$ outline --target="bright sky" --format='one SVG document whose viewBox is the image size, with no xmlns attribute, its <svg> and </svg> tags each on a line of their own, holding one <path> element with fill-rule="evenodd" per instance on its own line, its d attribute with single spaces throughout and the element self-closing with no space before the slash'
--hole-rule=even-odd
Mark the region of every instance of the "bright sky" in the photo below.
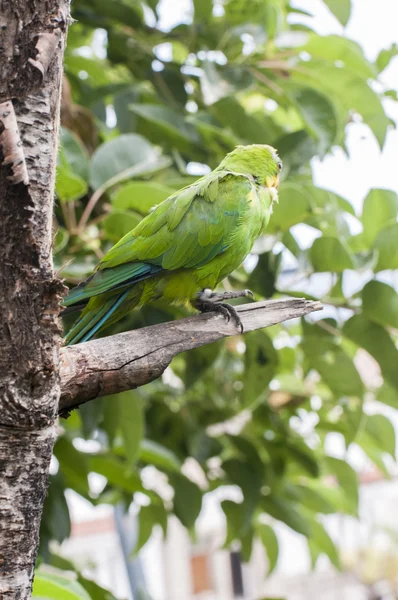
<svg viewBox="0 0 398 600">
<path fill-rule="evenodd" d="M 359 209 L 366 194 L 372 187 L 378 187 L 398 190 L 398 173 L 397 169 L 398 151 L 398 130 L 391 129 L 388 133 L 386 142 L 382 152 L 367 126 L 360 124 L 350 124 L 348 128 L 348 158 L 341 149 L 337 149 L 322 161 L 314 160 L 314 177 L 317 185 L 330 189 L 346 197 Z M 317 32 L 324 35 L 332 33 L 343 34 L 359 43 L 370 60 L 375 60 L 380 50 L 390 47 L 394 43 L 398 43 L 398 4 L 397 0 L 352 0 L 352 12 L 350 20 L 345 30 L 320 0 L 295 0 L 295 5 L 314 13 L 314 19 L 302 18 L 303 22 L 310 20 L 312 25 Z M 394 58 L 381 76 L 382 82 L 389 88 L 398 90 L 398 58 Z M 388 115 L 398 123 L 398 107 L 394 101 L 386 99 L 385 104 Z"/>
</svg>

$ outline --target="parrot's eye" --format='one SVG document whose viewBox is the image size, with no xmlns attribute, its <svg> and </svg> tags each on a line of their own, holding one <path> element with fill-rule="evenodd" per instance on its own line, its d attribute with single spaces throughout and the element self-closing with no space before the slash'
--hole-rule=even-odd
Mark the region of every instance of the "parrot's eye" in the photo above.
<svg viewBox="0 0 398 600">
<path fill-rule="evenodd" d="M 277 167 L 278 165 L 278 170 L 281 171 L 283 166 L 281 162 L 278 162 L 278 163 Z"/>
</svg>

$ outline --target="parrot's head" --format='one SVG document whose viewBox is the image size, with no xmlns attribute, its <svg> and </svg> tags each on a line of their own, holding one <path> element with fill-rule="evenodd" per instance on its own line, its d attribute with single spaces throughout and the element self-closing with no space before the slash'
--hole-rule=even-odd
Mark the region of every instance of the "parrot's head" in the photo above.
<svg viewBox="0 0 398 600">
<path fill-rule="evenodd" d="M 254 145 L 238 146 L 224 158 L 218 169 L 223 170 L 230 170 L 234 172 L 252 176 L 256 183 L 271 189 L 277 199 L 277 191 L 279 183 L 279 175 L 282 168 L 282 163 L 275 149 L 268 145 L 252 144 Z"/>
</svg>

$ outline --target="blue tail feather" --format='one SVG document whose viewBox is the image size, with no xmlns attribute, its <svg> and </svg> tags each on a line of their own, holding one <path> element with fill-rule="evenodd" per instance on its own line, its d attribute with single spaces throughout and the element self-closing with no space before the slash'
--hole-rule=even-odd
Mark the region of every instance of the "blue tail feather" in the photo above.
<svg viewBox="0 0 398 600">
<path fill-rule="evenodd" d="M 104 324 L 124 301 L 128 293 L 128 290 L 121 294 L 114 304 L 93 328 L 85 336 L 82 340 L 82 342 L 88 341 Z"/>
<path fill-rule="evenodd" d="M 67 338 L 67 345 L 71 345 L 84 342 L 90 340 L 107 321 L 121 305 L 126 298 L 129 290 L 126 291 L 112 299 L 113 300 L 112 304 L 108 307 L 109 302 L 101 309 L 103 310 L 97 308 L 94 313 L 88 321 L 82 328 L 85 319 L 79 319 L 76 324 L 68 334 Z M 84 316 L 89 317 L 90 313 Z M 76 335 L 72 334 L 77 330 Z"/>
</svg>

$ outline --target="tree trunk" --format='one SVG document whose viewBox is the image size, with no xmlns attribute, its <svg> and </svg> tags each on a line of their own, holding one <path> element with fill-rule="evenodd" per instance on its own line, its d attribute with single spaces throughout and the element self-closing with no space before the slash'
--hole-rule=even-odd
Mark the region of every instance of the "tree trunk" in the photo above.
<svg viewBox="0 0 398 600">
<path fill-rule="evenodd" d="M 69 14 L 68 0 L 0 0 L 0 531 L 0 598 L 5 599 L 25 599 L 30 597 L 42 509 L 48 482 L 48 472 L 56 431 L 56 417 L 60 391 L 58 364 L 61 335 L 58 321 L 59 303 L 63 285 L 54 278 L 51 255 L 52 237 L 52 212 L 59 118 L 60 91 L 63 55 Z"/>
</svg>

